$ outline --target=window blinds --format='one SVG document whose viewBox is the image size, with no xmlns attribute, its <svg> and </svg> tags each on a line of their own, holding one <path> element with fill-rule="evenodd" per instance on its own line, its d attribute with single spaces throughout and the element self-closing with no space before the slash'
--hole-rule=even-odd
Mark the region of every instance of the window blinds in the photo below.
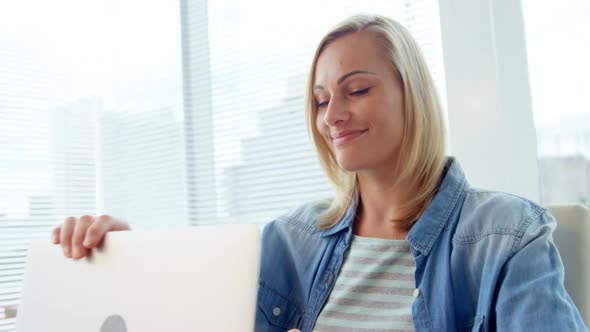
<svg viewBox="0 0 590 332">
<path fill-rule="evenodd" d="M 329 197 L 332 191 L 320 167 L 304 123 L 304 93 L 308 70 L 316 45 L 330 27 L 346 17 L 360 13 L 377 13 L 393 17 L 409 28 L 421 44 L 443 96 L 444 84 L 437 1 L 427 0 L 399 1 L 366 1 L 361 4 L 355 1 L 302 1 L 280 2 L 263 0 L 246 2 L 229 0 L 210 2 L 203 0 L 182 0 L 181 4 L 183 41 L 185 120 L 188 166 L 189 219 L 191 224 L 226 222 L 266 223 L 292 207 L 306 201 Z"/>
<path fill-rule="evenodd" d="M 395 18 L 410 28 L 420 42 L 440 87 L 444 88 L 437 1 L 427 0 L 322 1 L 226 1 L 182 0 L 178 3 L 156 0 L 148 3 L 137 0 L 88 2 L 82 5 L 70 0 L 58 0 L 45 9 L 53 19 L 38 24 L 34 31 L 27 31 L 27 19 L 20 25 L 9 17 L 29 17 L 25 7 L 0 9 L 0 162 L 0 332 L 14 330 L 14 319 L 5 319 L 4 307 L 18 304 L 28 243 L 33 238 L 49 238 L 51 228 L 69 215 L 108 213 L 126 219 L 135 228 L 234 222 L 263 224 L 302 202 L 329 197 L 332 191 L 321 169 L 306 130 L 303 115 L 303 97 L 308 68 L 317 42 L 333 24 L 355 13 L 381 13 Z M 18 40 L 27 40 L 32 44 L 25 46 Z"/>
</svg>

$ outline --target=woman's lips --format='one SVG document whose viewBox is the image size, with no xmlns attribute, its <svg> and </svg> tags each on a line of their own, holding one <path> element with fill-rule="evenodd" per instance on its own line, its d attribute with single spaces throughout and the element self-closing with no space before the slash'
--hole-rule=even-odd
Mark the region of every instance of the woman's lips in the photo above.
<svg viewBox="0 0 590 332">
<path fill-rule="evenodd" d="M 342 145 L 351 141 L 359 137 L 368 131 L 368 129 L 365 129 L 361 130 L 357 130 L 340 133 L 333 135 L 332 140 L 333 144 L 336 145 Z"/>
</svg>

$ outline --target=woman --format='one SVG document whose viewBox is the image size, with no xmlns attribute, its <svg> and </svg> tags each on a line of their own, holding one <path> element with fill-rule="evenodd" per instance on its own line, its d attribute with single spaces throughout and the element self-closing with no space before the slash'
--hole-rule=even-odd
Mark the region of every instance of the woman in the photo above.
<svg viewBox="0 0 590 332">
<path fill-rule="evenodd" d="M 306 116 L 321 162 L 335 188 L 335 197 L 332 201 L 303 205 L 269 224 L 264 228 L 256 321 L 256 331 L 407 331 L 499 330 L 504 331 L 569 331 L 586 330 L 579 313 L 563 287 L 563 266 L 552 239 L 555 221 L 545 209 L 527 200 L 511 195 L 470 188 L 457 161 L 444 155 L 445 130 L 442 113 L 432 80 L 417 45 L 406 29 L 391 19 L 379 16 L 354 16 L 335 27 L 320 43 L 312 63 L 307 89 Z M 78 219 L 72 217 L 54 231 L 54 242 L 63 244 L 65 256 L 79 258 L 100 242 L 106 231 L 128 229 L 127 225 L 105 215 L 96 222 L 89 215 Z"/>
</svg>

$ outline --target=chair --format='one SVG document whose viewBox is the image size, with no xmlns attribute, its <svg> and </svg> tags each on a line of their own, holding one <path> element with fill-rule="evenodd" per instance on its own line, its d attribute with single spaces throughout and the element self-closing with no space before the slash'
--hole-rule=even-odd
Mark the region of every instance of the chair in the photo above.
<svg viewBox="0 0 590 332">
<path fill-rule="evenodd" d="M 554 234 L 554 240 L 562 258 L 565 269 L 565 286 L 569 294 L 578 308 L 586 325 L 590 327 L 590 209 L 582 205 L 557 205 L 547 207 L 557 221 L 557 227 Z"/>
</svg>

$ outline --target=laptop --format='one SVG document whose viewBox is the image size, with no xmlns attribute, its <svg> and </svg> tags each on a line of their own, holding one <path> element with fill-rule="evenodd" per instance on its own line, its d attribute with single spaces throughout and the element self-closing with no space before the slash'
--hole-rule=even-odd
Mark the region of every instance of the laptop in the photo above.
<svg viewBox="0 0 590 332">
<path fill-rule="evenodd" d="M 255 314 L 260 242 L 258 225 L 217 225 L 213 226 L 201 226 L 169 231 L 133 231 L 108 233 L 102 246 L 92 251 L 90 256 L 77 261 L 65 258 L 60 247 L 46 239 L 32 241 L 25 273 L 22 297 L 18 310 L 16 327 L 18 332 L 116 332 L 209 331 L 253 331 Z"/>
</svg>

